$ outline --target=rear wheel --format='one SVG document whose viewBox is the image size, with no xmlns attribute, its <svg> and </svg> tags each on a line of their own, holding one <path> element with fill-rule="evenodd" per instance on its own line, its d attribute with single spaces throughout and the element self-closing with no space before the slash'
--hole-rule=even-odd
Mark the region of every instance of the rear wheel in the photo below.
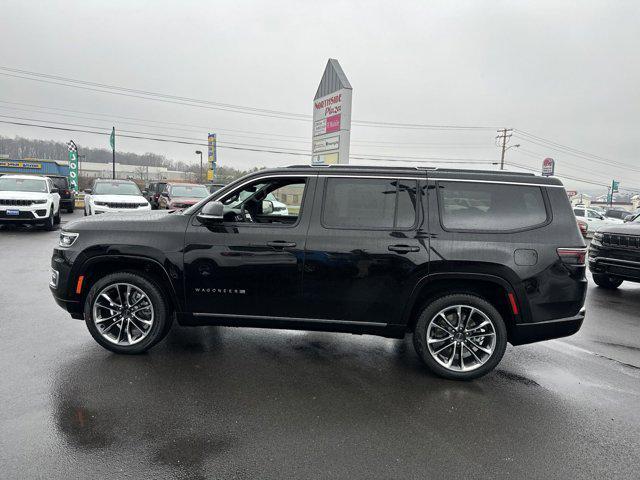
<svg viewBox="0 0 640 480">
<path fill-rule="evenodd" d="M 623 282 L 623 280 L 604 274 L 593 274 L 593 278 L 595 283 L 600 287 L 606 289 L 617 289 Z"/>
<path fill-rule="evenodd" d="M 89 292 L 85 301 L 84 314 L 86 324 L 92 336 L 101 346 L 116 353 L 135 354 L 145 352 L 163 339 L 169 331 L 172 321 L 171 314 L 160 289 L 151 279 L 133 272 L 118 272 L 106 276 L 96 282 Z"/>
<path fill-rule="evenodd" d="M 499 312 L 488 301 L 474 295 L 464 294 L 452 294 L 438 298 L 425 307 L 416 324 L 413 337 L 415 349 L 423 361 L 435 374 L 448 379 L 468 380 L 480 377 L 493 370 L 503 357 L 506 348 L 507 334 L 504 322 Z"/>
</svg>

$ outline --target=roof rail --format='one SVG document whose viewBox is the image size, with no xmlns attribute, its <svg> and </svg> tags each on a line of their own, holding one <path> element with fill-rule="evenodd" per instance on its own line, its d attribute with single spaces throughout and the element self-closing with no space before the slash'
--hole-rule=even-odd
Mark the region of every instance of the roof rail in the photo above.
<svg viewBox="0 0 640 480">
<path fill-rule="evenodd" d="M 525 176 L 535 176 L 535 173 L 525 172 L 519 172 L 503 170 L 489 170 L 473 169 L 451 168 L 447 168 L 428 166 L 408 166 L 356 165 L 335 164 L 331 165 L 291 165 L 285 168 L 331 168 L 367 170 L 398 170 L 451 172 L 471 173 L 487 175 Z"/>
</svg>

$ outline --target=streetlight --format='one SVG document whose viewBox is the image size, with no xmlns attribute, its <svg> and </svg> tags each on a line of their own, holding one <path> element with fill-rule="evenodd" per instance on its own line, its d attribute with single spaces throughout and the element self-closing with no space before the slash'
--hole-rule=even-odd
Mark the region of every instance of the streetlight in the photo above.
<svg viewBox="0 0 640 480">
<path fill-rule="evenodd" d="M 203 183 L 203 162 L 202 151 L 198 150 L 196 150 L 195 153 L 200 155 L 200 183 Z"/>
</svg>

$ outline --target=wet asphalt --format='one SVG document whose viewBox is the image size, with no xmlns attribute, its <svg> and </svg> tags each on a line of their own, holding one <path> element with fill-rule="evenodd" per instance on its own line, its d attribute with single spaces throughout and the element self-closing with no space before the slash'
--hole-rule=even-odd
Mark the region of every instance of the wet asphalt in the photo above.
<svg viewBox="0 0 640 480">
<path fill-rule="evenodd" d="M 499 368 L 482 379 L 465 383 L 442 380 L 429 373 L 418 360 L 410 341 L 341 334 L 222 328 L 174 328 L 161 344 L 142 356 L 117 356 L 95 344 L 82 321 L 73 320 L 55 304 L 48 290 L 49 259 L 59 233 L 1 229 L 0 240 L 0 478 L 80 478 L 190 479 L 437 478 L 639 478 L 640 458 L 640 285 L 626 283 L 615 293 L 590 286 L 587 299 L 587 318 L 581 331 L 574 337 L 520 347 L 509 347 Z M 63 222 L 82 214 L 63 215 Z"/>
</svg>

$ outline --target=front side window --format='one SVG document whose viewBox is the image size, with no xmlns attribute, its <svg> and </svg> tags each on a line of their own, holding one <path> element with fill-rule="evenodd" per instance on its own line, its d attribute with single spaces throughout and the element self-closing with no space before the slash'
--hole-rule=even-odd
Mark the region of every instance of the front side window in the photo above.
<svg viewBox="0 0 640 480">
<path fill-rule="evenodd" d="M 47 193 L 48 192 L 46 180 L 42 179 L 29 179 L 5 177 L 0 177 L 0 191 L 29 192 Z"/>
<path fill-rule="evenodd" d="M 398 229 L 409 228 L 415 224 L 416 216 L 416 210 L 417 180 L 342 178 L 328 178 L 326 183 L 322 217 L 323 225 L 330 228 L 381 229 Z"/>
<path fill-rule="evenodd" d="M 505 231 L 525 229 L 540 225 L 546 222 L 548 217 L 541 188 L 536 186 L 528 186 L 486 183 L 456 182 L 444 182 L 438 182 L 438 193 L 441 212 L 441 219 L 443 228 L 453 230 Z"/>
<path fill-rule="evenodd" d="M 595 211 L 591 210 L 587 210 L 587 216 L 588 218 L 603 219 L 602 216 Z"/>
<path fill-rule="evenodd" d="M 227 195 L 220 200 L 224 206 L 224 221 L 281 224 L 294 224 L 301 213 L 303 197 L 307 182 L 307 178 L 287 177 L 257 180 Z"/>
</svg>

